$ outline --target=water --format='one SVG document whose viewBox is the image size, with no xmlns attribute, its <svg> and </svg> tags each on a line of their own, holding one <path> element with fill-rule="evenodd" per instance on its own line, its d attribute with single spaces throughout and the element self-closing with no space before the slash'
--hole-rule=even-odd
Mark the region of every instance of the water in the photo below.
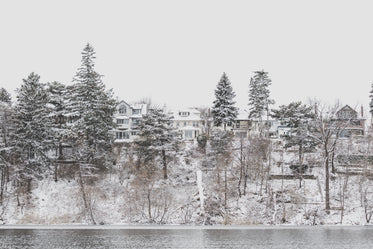
<svg viewBox="0 0 373 249">
<path fill-rule="evenodd" d="M 211 229 L 211 227 L 180 227 L 176 228 L 168 227 L 156 227 L 108 228 L 102 227 L 98 229 L 82 227 L 78 228 L 71 227 L 67 229 L 63 227 L 28 229 L 17 227 L 16 229 L 0 228 L 0 248 L 45 248 L 49 249 L 64 248 L 81 248 L 87 249 L 92 248 L 96 249 L 103 248 L 107 249 L 128 248 L 134 249 L 157 248 L 230 248 L 234 249 L 251 248 L 279 248 L 294 249 L 321 248 L 325 249 L 338 248 L 355 248 L 364 249 L 373 248 L 373 227 L 258 227 L 235 227 L 231 228 L 221 227 Z"/>
</svg>

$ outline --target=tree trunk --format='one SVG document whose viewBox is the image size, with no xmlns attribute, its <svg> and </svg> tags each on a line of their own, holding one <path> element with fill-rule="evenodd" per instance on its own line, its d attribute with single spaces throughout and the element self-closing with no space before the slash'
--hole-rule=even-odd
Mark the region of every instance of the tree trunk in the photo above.
<svg viewBox="0 0 373 249">
<path fill-rule="evenodd" d="M 224 171 L 225 177 L 224 175 L 225 180 L 224 193 L 224 201 L 225 213 L 227 213 L 227 170 L 225 167 L 225 173 Z"/>
<path fill-rule="evenodd" d="M 55 162 L 55 163 L 54 167 L 55 165 L 54 170 L 54 181 L 57 182 L 58 180 L 58 163 Z"/>
<path fill-rule="evenodd" d="M 162 150 L 162 155 L 163 167 L 163 171 L 164 179 L 166 180 L 168 178 L 167 173 L 167 161 L 166 154 L 165 150 Z"/>
<path fill-rule="evenodd" d="M 148 213 L 149 219 L 152 219 L 151 210 L 151 191 L 149 190 L 147 194 L 148 206 Z"/>
<path fill-rule="evenodd" d="M 334 175 L 336 173 L 334 163 L 335 154 L 335 150 L 333 149 L 331 156 L 331 170 Z"/>
<path fill-rule="evenodd" d="M 0 205 L 4 204 L 3 203 L 3 201 L 4 195 L 3 197 L 5 185 L 6 176 L 5 178 L 5 168 L 2 168 L 1 173 L 1 182 L 0 197 Z"/>
<path fill-rule="evenodd" d="M 326 151 L 325 166 L 325 208 L 327 213 L 329 214 L 330 212 L 330 199 L 329 195 L 330 189 L 329 183 L 330 179 L 329 168 L 329 155 Z"/>
<path fill-rule="evenodd" d="M 240 149 L 240 174 L 238 184 L 238 191 L 240 199 L 241 197 L 241 184 L 243 176 L 243 166 L 244 168 L 243 159 L 243 142 L 241 138 Z"/>
</svg>

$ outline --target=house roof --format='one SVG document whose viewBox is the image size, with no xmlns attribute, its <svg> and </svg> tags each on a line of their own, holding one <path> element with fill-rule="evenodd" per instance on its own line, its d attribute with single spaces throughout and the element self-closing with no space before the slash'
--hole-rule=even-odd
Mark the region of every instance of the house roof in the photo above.
<svg viewBox="0 0 373 249">
<path fill-rule="evenodd" d="M 237 116 L 236 120 L 249 120 L 249 115 L 246 111 L 240 110 Z"/>
<path fill-rule="evenodd" d="M 188 109 L 173 110 L 168 113 L 172 116 L 173 116 L 173 120 L 176 121 L 200 121 L 201 119 L 201 112 L 195 109 L 191 108 L 186 108 Z M 188 115 L 181 115 L 181 113 L 188 113 Z"/>
<path fill-rule="evenodd" d="M 356 113 L 358 112 L 356 111 L 348 105 L 345 105 L 345 106 L 341 108 L 341 109 L 336 112 L 339 113 L 342 111 L 348 111 L 346 110 L 351 111 L 353 112 Z"/>
</svg>

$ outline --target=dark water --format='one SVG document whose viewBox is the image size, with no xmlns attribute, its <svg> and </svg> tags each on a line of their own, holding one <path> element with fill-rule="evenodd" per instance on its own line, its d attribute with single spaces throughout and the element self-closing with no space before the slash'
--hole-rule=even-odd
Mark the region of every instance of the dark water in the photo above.
<svg viewBox="0 0 373 249">
<path fill-rule="evenodd" d="M 231 248 L 235 249 L 250 248 L 284 248 L 288 249 L 297 248 L 305 249 L 310 248 L 314 249 L 319 248 L 348 248 L 369 249 L 373 248 L 373 227 L 327 227 L 305 228 L 280 228 L 274 227 L 265 228 L 262 227 L 258 228 L 239 228 L 229 229 L 221 228 L 217 229 L 181 228 L 143 229 L 139 228 L 133 229 L 41 229 L 0 229 L 0 248 L 45 248 L 49 249 L 62 248 L 92 248 L 96 249 L 101 248 L 131 248 L 135 249 L 156 248 Z"/>
</svg>

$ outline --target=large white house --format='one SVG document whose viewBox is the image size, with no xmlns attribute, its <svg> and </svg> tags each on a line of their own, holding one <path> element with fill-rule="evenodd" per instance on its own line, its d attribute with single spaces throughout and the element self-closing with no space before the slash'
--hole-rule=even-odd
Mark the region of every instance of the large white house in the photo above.
<svg viewBox="0 0 373 249">
<path fill-rule="evenodd" d="M 186 108 L 188 109 L 183 109 L 171 111 L 170 110 L 169 114 L 172 118 L 173 123 L 173 127 L 178 129 L 181 133 L 182 137 L 182 139 L 189 140 L 195 139 L 202 133 L 203 123 L 201 117 L 201 112 L 196 109 L 190 108 Z"/>
<path fill-rule="evenodd" d="M 116 138 L 115 142 L 125 142 L 132 141 L 136 136 L 138 132 L 138 123 L 140 119 L 142 119 L 143 115 L 146 115 L 148 110 L 147 104 L 137 104 L 131 105 L 125 102 L 126 101 L 122 101 L 117 105 L 117 110 L 114 116 L 114 119 L 117 126 L 114 132 Z"/>
</svg>

